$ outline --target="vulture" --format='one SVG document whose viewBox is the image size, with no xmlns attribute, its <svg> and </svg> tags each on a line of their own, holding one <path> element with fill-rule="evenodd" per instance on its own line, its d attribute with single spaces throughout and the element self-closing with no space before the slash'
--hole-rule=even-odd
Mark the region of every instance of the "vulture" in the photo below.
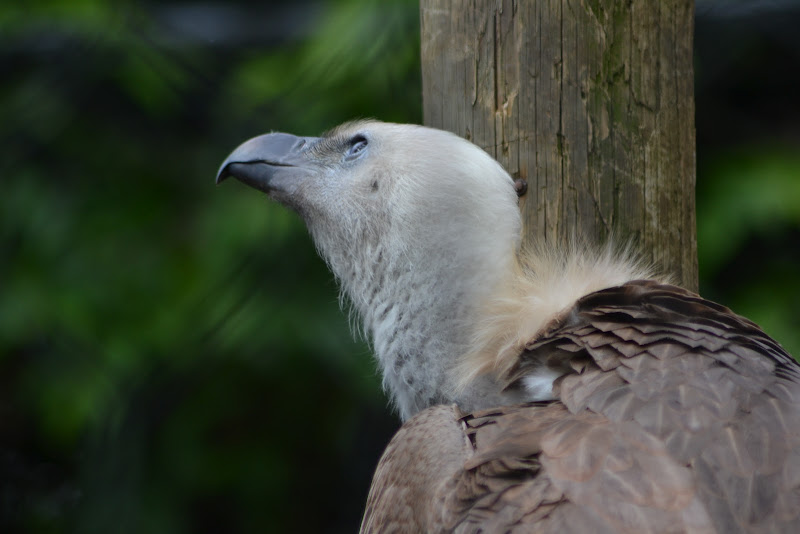
<svg viewBox="0 0 800 534">
<path fill-rule="evenodd" d="M 729 533 L 800 533 L 800 365 L 777 343 L 752 322 L 653 273 L 623 247 L 583 245 L 579 242 L 522 246 L 517 185 L 501 165 L 480 148 L 454 134 L 430 128 L 368 120 L 346 123 L 317 138 L 271 133 L 248 140 L 232 152 L 219 168 L 217 183 L 232 176 L 300 214 L 318 250 L 337 279 L 371 345 L 389 397 L 404 423 L 390 442 L 376 468 L 360 532 Z"/>
</svg>

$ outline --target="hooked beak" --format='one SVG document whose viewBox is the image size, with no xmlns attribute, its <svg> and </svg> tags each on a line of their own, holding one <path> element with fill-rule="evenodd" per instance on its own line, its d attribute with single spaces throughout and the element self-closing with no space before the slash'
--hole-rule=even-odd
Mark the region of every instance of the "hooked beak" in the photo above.
<svg viewBox="0 0 800 534">
<path fill-rule="evenodd" d="M 253 138 L 245 142 L 235 149 L 220 166 L 216 179 L 217 185 L 231 176 L 252 187 L 267 193 L 271 193 L 276 191 L 290 193 L 295 187 L 299 178 L 308 174 L 308 160 L 304 149 L 315 142 L 320 138 L 308 137 L 300 137 L 283 133 L 272 133 Z"/>
</svg>

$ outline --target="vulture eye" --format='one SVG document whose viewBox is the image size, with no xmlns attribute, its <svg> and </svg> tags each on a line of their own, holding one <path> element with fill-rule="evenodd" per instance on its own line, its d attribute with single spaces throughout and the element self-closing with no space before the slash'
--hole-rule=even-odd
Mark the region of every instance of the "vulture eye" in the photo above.
<svg viewBox="0 0 800 534">
<path fill-rule="evenodd" d="M 357 135 L 351 139 L 349 147 L 344 157 L 345 161 L 351 161 L 361 156 L 366 148 L 368 143 L 366 138 L 361 135 Z"/>
</svg>

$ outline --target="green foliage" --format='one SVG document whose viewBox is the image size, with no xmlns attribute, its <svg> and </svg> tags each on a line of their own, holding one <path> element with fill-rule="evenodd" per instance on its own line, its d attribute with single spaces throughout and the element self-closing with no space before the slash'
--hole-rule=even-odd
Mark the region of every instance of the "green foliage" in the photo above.
<svg viewBox="0 0 800 534">
<path fill-rule="evenodd" d="M 745 146 L 709 155 L 698 170 L 698 207 L 697 214 L 699 263 L 705 290 L 718 295 L 719 299 L 739 313 L 752 319 L 779 341 L 796 357 L 800 354 L 800 280 L 797 276 L 800 259 L 800 154 L 795 146 L 774 145 Z"/>
<path fill-rule="evenodd" d="M 414 2 L 327 4 L 299 39 L 248 46 L 190 42 L 175 35 L 162 9 L 98 1 L 75 4 L 54 3 L 0 8 L 2 59 L 12 73 L 1 87 L 4 188 L 0 200 L 0 271 L 4 289 L 0 305 L 0 399 L 13 416 L 2 421 L 0 454 L 1 531 L 104 532 L 286 531 L 303 509 L 301 498 L 324 500 L 319 517 L 307 519 L 308 531 L 354 529 L 375 460 L 396 422 L 387 417 L 378 379 L 365 345 L 353 342 L 332 281 L 297 217 L 234 182 L 216 190 L 213 173 L 227 152 L 248 137 L 274 128 L 317 133 L 352 116 L 374 116 L 389 120 L 419 121 L 418 16 Z M 321 484 L 308 483 L 315 472 L 329 478 Z"/>
</svg>

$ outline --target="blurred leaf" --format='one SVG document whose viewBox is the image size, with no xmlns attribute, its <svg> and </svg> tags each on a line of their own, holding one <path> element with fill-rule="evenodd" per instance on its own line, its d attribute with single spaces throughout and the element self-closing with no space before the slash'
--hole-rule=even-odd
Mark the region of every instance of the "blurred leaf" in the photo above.
<svg viewBox="0 0 800 534">
<path fill-rule="evenodd" d="M 707 297 L 716 299 L 757 323 L 796 357 L 800 357 L 800 285 L 796 275 L 800 261 L 800 153 L 794 148 L 776 143 L 769 146 L 747 146 L 718 153 L 699 166 L 697 218 L 699 263 L 703 292 Z"/>
<path fill-rule="evenodd" d="M 764 235 L 779 230 L 784 223 L 800 227 L 800 154 L 795 147 L 770 146 L 766 147 L 742 147 L 738 150 L 721 153 L 704 165 L 699 171 L 698 195 L 707 200 L 698 209 L 698 251 L 702 268 L 710 275 L 718 270 L 752 232 Z"/>
</svg>

